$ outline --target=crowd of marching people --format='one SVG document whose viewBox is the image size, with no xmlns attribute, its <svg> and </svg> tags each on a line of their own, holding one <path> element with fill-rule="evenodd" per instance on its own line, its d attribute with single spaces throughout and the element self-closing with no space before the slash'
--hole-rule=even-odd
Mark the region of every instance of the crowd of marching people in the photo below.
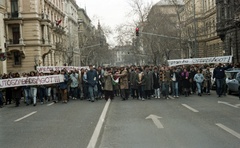
<svg viewBox="0 0 240 148">
<path fill-rule="evenodd" d="M 226 84 L 222 81 L 225 77 L 224 70 L 231 67 L 231 63 L 224 67 L 221 63 L 216 66 L 212 65 L 178 66 L 173 67 L 163 66 L 137 66 L 105 67 L 98 67 L 96 68 L 90 64 L 89 69 L 83 68 L 80 71 L 76 70 L 67 71 L 65 68 L 60 71 L 52 71 L 49 73 L 45 73 L 33 71 L 29 73 L 12 73 L 0 75 L 0 79 L 8 79 L 24 77 L 32 77 L 48 75 L 64 75 L 64 82 L 45 85 L 35 85 L 12 87 L 4 88 L 0 88 L 0 106 L 7 105 L 15 102 L 16 107 L 18 107 L 22 98 L 27 106 L 31 104 L 35 106 L 38 104 L 43 104 L 51 101 L 56 103 L 60 101 L 66 103 L 71 100 L 87 100 L 93 102 L 100 99 L 106 99 L 104 100 L 113 99 L 117 96 L 123 100 L 128 100 L 129 98 L 141 100 L 142 101 L 155 98 L 158 99 L 170 99 L 178 98 L 183 96 L 187 97 L 192 94 L 196 94 L 201 97 L 204 94 L 210 95 L 211 86 L 212 84 L 211 80 L 216 78 L 217 88 L 216 92 L 219 98 L 226 93 L 224 87 Z M 214 68 L 213 72 L 209 69 Z"/>
</svg>

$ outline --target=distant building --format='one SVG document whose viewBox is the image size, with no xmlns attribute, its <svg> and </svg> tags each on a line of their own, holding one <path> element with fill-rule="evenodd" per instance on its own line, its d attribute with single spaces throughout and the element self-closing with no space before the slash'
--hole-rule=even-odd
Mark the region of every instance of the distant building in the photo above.
<svg viewBox="0 0 240 148">
<path fill-rule="evenodd" d="M 117 46 L 112 50 L 116 53 L 115 56 L 116 54 L 115 61 L 115 66 L 128 65 L 136 64 L 136 62 L 135 64 L 136 60 L 134 60 L 136 56 L 134 54 L 132 48 L 134 48 L 130 45 L 126 45 L 124 46 Z"/>
</svg>

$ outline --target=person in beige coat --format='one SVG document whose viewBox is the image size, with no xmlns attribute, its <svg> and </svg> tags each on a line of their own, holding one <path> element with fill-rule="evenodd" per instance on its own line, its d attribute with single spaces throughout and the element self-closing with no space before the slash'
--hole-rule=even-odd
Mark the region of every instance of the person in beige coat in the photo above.
<svg viewBox="0 0 240 148">
<path fill-rule="evenodd" d="M 122 99 L 123 101 L 128 99 L 128 91 L 129 87 L 128 80 L 128 72 L 126 68 L 122 67 L 121 68 L 121 73 L 116 76 L 119 76 L 120 78 L 120 87 Z"/>
<path fill-rule="evenodd" d="M 105 82 L 103 90 L 104 90 L 104 94 L 106 102 L 109 98 L 110 99 L 112 100 L 114 97 L 113 89 L 112 78 L 113 75 L 112 74 L 111 68 L 106 68 L 106 71 L 104 73 L 104 82 Z"/>
</svg>

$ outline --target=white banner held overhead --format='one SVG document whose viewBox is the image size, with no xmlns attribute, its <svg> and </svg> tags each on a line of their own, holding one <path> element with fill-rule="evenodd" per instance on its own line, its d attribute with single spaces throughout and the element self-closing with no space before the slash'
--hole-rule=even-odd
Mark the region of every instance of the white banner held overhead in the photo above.
<svg viewBox="0 0 240 148">
<path fill-rule="evenodd" d="M 60 71 L 64 69 L 66 69 L 68 72 L 74 70 L 80 71 L 82 69 L 89 69 L 89 66 L 78 67 L 74 66 L 38 66 L 37 69 L 38 72 L 49 73 L 52 71 Z"/>
<path fill-rule="evenodd" d="M 168 60 L 168 65 L 171 66 L 185 65 L 198 64 L 202 64 L 217 63 L 231 63 L 232 61 L 232 56 L 221 56 L 217 57 L 213 57 L 199 58 L 184 59 Z"/>
<path fill-rule="evenodd" d="M 0 88 L 15 87 L 21 86 L 38 85 L 44 85 L 57 83 L 64 82 L 64 76 L 62 75 L 50 75 L 48 76 L 29 77 L 16 78 L 8 79 L 1 79 L 0 82 Z"/>
</svg>

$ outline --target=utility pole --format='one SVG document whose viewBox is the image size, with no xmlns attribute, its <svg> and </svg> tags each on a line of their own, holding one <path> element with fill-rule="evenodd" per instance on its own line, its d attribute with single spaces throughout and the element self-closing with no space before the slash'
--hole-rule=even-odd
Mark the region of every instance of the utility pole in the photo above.
<svg viewBox="0 0 240 148">
<path fill-rule="evenodd" d="M 197 54 L 196 56 L 197 52 L 197 34 L 196 36 L 197 32 L 197 26 L 196 22 L 197 24 L 196 19 L 196 0 L 193 0 L 193 14 L 194 28 L 194 40 L 193 45 L 194 43 L 193 48 L 193 53 L 195 58 L 197 58 Z"/>
</svg>

